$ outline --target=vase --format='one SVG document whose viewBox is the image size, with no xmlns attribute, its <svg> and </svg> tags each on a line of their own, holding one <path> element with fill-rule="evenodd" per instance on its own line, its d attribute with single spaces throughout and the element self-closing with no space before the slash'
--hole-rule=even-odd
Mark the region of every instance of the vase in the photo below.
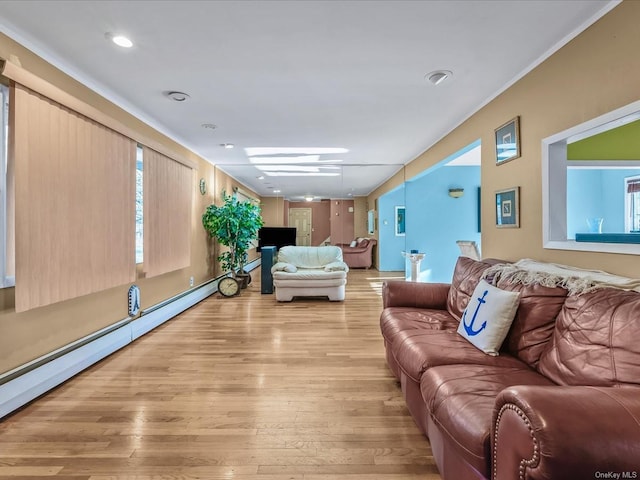
<svg viewBox="0 0 640 480">
<path fill-rule="evenodd" d="M 602 233 L 602 227 L 603 221 L 604 219 L 600 217 L 594 217 L 592 218 L 587 218 L 586 222 L 587 222 L 588 229 L 589 233 Z"/>
</svg>

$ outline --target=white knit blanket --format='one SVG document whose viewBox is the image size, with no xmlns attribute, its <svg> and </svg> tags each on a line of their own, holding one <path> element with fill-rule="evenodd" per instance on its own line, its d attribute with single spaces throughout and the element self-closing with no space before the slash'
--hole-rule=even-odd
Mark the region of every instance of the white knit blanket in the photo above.
<svg viewBox="0 0 640 480">
<path fill-rule="evenodd" d="M 497 264 L 487 269 L 482 277 L 489 280 L 495 285 L 500 279 L 525 285 L 538 284 L 547 287 L 555 287 L 559 286 L 567 289 L 570 294 L 579 294 L 600 288 L 610 287 L 624 290 L 640 292 L 640 279 L 634 279 L 618 276 L 602 271 L 581 269 L 576 267 L 558 264 L 541 262 L 529 259 L 523 259 L 511 264 Z"/>
</svg>

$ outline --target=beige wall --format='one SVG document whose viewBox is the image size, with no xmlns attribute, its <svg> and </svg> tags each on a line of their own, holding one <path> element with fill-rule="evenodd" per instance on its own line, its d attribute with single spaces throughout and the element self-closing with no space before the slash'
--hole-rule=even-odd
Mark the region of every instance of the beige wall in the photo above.
<svg viewBox="0 0 640 480">
<path fill-rule="evenodd" d="M 585 268 L 596 268 L 632 277 L 639 277 L 640 260 L 637 256 L 542 249 L 542 234 L 541 139 L 638 100 L 640 96 L 640 63 L 637 59 L 640 48 L 640 1 L 625 1 L 474 115 L 443 139 L 406 166 L 405 174 L 408 179 L 479 138 L 482 142 L 481 182 L 482 186 L 482 242 L 483 256 L 514 260 L 525 257 L 573 265 Z M 494 129 L 517 115 L 521 116 L 521 137 L 522 157 L 496 167 L 494 157 Z M 495 229 L 494 191 L 513 186 L 521 186 L 521 229 Z M 400 184 L 402 175 L 400 174 L 369 195 L 369 204 L 385 192 Z"/>
<path fill-rule="evenodd" d="M 353 200 L 331 200 L 331 205 L 330 218 L 331 228 L 330 232 L 332 244 L 337 244 L 344 243 L 348 244 L 355 238 L 354 231 L 354 215 L 355 213 Z"/>
<path fill-rule="evenodd" d="M 277 227 L 286 226 L 287 223 L 285 217 L 288 210 L 288 202 L 282 197 L 262 197 L 261 206 L 262 217 L 266 227 Z"/>
<path fill-rule="evenodd" d="M 202 226 L 201 216 L 207 205 L 216 201 L 223 186 L 229 193 L 235 185 L 247 189 L 190 151 L 174 142 L 64 74 L 4 35 L 0 34 L 0 57 L 7 58 L 16 55 L 24 68 L 108 115 L 129 128 L 196 164 L 194 176 L 191 259 L 190 267 L 149 279 L 139 278 L 136 284 L 140 287 L 142 308 L 146 308 L 189 289 L 189 280 L 192 275 L 196 285 L 212 278 L 217 265 L 212 260 L 213 246 Z M 127 317 L 127 291 L 130 285 L 123 285 L 109 290 L 17 314 L 14 308 L 14 288 L 0 289 L 0 373 L 8 371 L 47 353 Z M 198 181 L 204 177 L 208 185 L 208 193 L 204 196 L 199 193 Z"/>
<path fill-rule="evenodd" d="M 362 197 L 352 200 L 323 200 L 319 202 L 289 202 L 279 197 L 264 197 L 261 204 L 263 217 L 266 226 L 287 226 L 288 208 L 312 208 L 312 219 L 313 229 L 311 241 L 313 245 L 320 245 L 327 237 L 331 237 L 331 243 L 348 243 L 357 236 L 367 236 L 367 197 Z M 348 212 L 348 207 L 354 207 L 354 212 Z M 335 213 L 340 213 L 336 217 Z"/>
<path fill-rule="evenodd" d="M 287 212 L 289 208 L 312 208 L 312 223 L 311 246 L 319 246 L 331 235 L 330 220 L 330 202 L 327 200 L 320 200 L 322 201 L 306 202 L 289 202 Z"/>
<path fill-rule="evenodd" d="M 367 197 L 356 197 L 353 202 L 354 208 L 354 238 L 359 237 L 367 237 L 371 236 L 367 230 L 367 213 L 369 209 L 367 206 Z"/>
</svg>

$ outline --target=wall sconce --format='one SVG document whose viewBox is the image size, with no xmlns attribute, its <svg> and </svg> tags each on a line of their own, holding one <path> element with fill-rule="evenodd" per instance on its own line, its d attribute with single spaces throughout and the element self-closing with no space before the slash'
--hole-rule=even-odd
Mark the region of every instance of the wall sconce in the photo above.
<svg viewBox="0 0 640 480">
<path fill-rule="evenodd" d="M 464 189 L 462 188 L 450 188 L 448 191 L 448 195 L 453 198 L 459 198 L 463 196 L 464 194 Z"/>
</svg>

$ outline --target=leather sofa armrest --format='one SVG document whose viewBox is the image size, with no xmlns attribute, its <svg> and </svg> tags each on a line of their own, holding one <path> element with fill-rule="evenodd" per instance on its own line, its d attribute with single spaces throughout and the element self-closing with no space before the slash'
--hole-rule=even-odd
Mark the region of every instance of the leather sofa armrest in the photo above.
<svg viewBox="0 0 640 480">
<path fill-rule="evenodd" d="M 382 291 L 383 307 L 407 307 L 437 309 L 446 309 L 447 299 L 450 287 L 450 284 L 438 283 L 427 283 L 409 282 L 396 280 L 384 282 Z"/>
<path fill-rule="evenodd" d="M 342 248 L 343 252 L 343 254 L 354 254 L 367 252 L 370 248 L 371 247 L 353 247 L 347 246 Z"/>
<path fill-rule="evenodd" d="M 493 480 L 530 480 L 616 478 L 640 478 L 640 388 L 632 387 L 625 388 L 542 386 L 518 386 L 505 389 L 497 397 L 493 415 L 492 462 Z M 620 476 L 604 476 L 612 472 Z"/>
</svg>

